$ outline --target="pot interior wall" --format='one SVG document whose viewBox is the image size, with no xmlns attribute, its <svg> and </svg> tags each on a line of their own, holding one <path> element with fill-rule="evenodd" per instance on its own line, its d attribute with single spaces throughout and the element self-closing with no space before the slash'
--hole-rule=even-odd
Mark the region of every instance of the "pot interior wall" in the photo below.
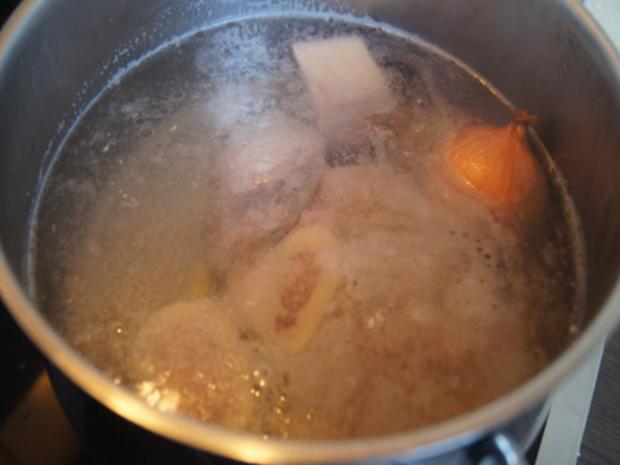
<svg viewBox="0 0 620 465">
<path fill-rule="evenodd" d="M 611 68 L 577 18 L 569 12 L 565 2 L 549 0 L 509 0 L 502 2 L 491 0 L 448 0 L 442 1 L 358 0 L 354 2 L 260 1 L 171 2 L 163 0 L 117 0 L 106 2 L 66 1 L 39 2 L 20 33 L 4 40 L 8 43 L 7 52 L 0 64 L 0 93 L 3 97 L 0 114 L 0 238 L 9 263 L 25 288 L 27 283 L 26 255 L 30 215 L 38 187 L 55 151 L 80 112 L 113 76 L 134 60 L 171 38 L 207 23 L 246 14 L 264 14 L 268 9 L 305 8 L 318 13 L 332 7 L 337 11 L 368 15 L 372 18 L 415 33 L 460 58 L 487 79 L 514 103 L 539 116 L 538 132 L 565 176 L 583 222 L 588 260 L 587 318 L 591 319 L 608 296 L 617 279 L 620 262 L 620 183 L 616 182 L 620 169 L 620 93 Z"/>
</svg>

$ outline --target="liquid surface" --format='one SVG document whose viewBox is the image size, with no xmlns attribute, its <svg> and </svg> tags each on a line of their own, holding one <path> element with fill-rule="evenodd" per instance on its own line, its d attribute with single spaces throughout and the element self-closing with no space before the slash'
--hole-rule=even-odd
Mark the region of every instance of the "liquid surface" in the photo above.
<svg viewBox="0 0 620 465">
<path fill-rule="evenodd" d="M 473 121 L 499 126 L 510 120 L 510 112 L 481 82 L 452 60 L 417 41 L 368 26 L 329 18 L 248 19 L 200 32 L 146 60 L 101 96 L 70 135 L 50 174 L 39 206 L 33 263 L 36 293 L 41 305 L 65 337 L 92 362 L 155 407 L 271 437 L 335 438 L 383 435 L 431 424 L 474 409 L 513 389 L 543 368 L 567 343 L 578 322 L 579 287 L 576 231 L 567 214 L 568 203 L 543 156 L 536 162 L 546 181 L 535 208 L 497 210 L 447 182 L 441 168 L 456 130 Z M 328 111 L 348 116 L 324 120 L 290 49 L 293 42 L 335 36 L 362 38 L 385 79 L 395 103 L 389 110 L 360 116 L 335 107 Z"/>
</svg>

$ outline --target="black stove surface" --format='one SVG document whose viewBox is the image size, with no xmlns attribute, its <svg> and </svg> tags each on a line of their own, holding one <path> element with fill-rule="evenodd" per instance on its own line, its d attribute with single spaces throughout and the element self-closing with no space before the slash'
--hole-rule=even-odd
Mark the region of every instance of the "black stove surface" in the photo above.
<svg viewBox="0 0 620 465">
<path fill-rule="evenodd" d="M 2 341 L 2 350 L 0 350 L 0 373 L 3 373 L 3 381 L 0 385 L 0 422 L 7 416 L 14 406 L 33 383 L 36 378 L 43 370 L 43 358 L 18 327 L 4 307 L 0 303 L 0 341 Z"/>
</svg>

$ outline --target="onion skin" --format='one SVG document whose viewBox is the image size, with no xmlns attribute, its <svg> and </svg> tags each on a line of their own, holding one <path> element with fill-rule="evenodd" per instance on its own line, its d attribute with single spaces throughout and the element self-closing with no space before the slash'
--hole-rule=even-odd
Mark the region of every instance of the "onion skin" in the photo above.
<svg viewBox="0 0 620 465">
<path fill-rule="evenodd" d="M 527 127 L 534 122 L 535 118 L 522 111 L 515 111 L 512 121 L 502 128 L 480 124 L 467 125 L 458 132 L 449 149 L 449 159 L 452 171 L 461 183 L 476 192 L 493 205 L 504 206 L 516 205 L 528 198 L 540 181 L 540 169 L 529 147 L 527 139 Z"/>
</svg>

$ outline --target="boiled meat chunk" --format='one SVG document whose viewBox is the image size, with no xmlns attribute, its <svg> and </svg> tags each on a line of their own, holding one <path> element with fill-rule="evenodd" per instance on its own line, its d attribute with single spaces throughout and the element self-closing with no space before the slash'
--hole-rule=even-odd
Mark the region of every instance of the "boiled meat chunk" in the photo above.
<svg viewBox="0 0 620 465">
<path fill-rule="evenodd" d="M 128 363 L 139 393 L 150 404 L 166 411 L 178 411 L 198 416 L 203 420 L 216 422 L 234 428 L 247 428 L 255 404 L 250 396 L 251 382 L 244 377 L 251 370 L 253 354 L 240 343 L 239 334 L 222 309 L 207 299 L 188 302 L 180 302 L 165 307 L 156 312 L 140 330 L 136 337 Z"/>
<path fill-rule="evenodd" d="M 303 350 L 317 332 L 327 312 L 327 305 L 336 293 L 339 281 L 333 266 L 327 258 L 337 243 L 333 235 L 328 229 L 317 226 L 312 226 L 294 230 L 269 252 L 255 265 L 246 270 L 242 269 L 233 274 L 227 296 L 230 307 L 235 309 L 235 314 L 240 326 L 244 326 L 267 343 L 287 352 L 296 353 Z"/>
<path fill-rule="evenodd" d="M 301 212 L 310 202 L 314 196 L 325 167 L 323 138 L 319 133 L 303 123 L 287 118 L 283 115 L 271 115 L 251 124 L 237 128 L 230 138 L 226 151 L 220 158 L 218 169 L 218 183 L 210 200 L 206 220 L 206 237 L 208 261 L 216 276 L 221 276 L 233 262 L 247 258 L 260 246 L 282 237 L 297 221 Z"/>
<path fill-rule="evenodd" d="M 320 128 L 331 137 L 336 137 L 343 126 L 349 126 L 361 117 L 392 110 L 395 106 L 395 99 L 382 72 L 370 54 L 364 42 L 360 37 L 344 37 L 298 42 L 292 45 L 294 55 L 313 100 L 318 115 Z"/>
</svg>

